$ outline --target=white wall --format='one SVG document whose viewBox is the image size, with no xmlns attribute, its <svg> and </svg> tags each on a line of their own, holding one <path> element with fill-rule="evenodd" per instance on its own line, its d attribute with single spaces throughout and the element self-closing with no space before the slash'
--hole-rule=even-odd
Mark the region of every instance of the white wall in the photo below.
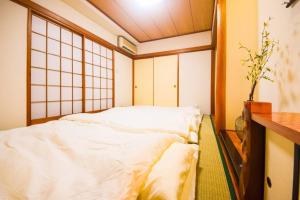
<svg viewBox="0 0 300 200">
<path fill-rule="evenodd" d="M 270 17 L 272 18 L 269 29 L 271 35 L 274 39 L 279 40 L 279 48 L 275 50 L 269 64 L 276 71 L 276 75 L 273 77 L 275 81 L 274 83 L 263 81 L 259 84 L 259 101 L 265 101 L 272 102 L 273 106 L 273 111 L 288 112 L 300 112 L 300 2 L 289 8 L 288 9 L 283 5 L 281 0 L 258 0 L 259 18 L 258 16 L 259 34 L 262 30 L 263 22 Z M 265 175 L 271 178 L 272 184 L 272 188 L 268 188 L 265 183 L 265 199 L 269 200 L 291 199 L 292 189 L 293 158 L 294 156 L 293 150 L 294 146 L 292 142 L 277 134 L 269 130 L 267 131 L 266 146 L 266 171 Z"/>
<path fill-rule="evenodd" d="M 205 31 L 207 32 L 203 32 L 192 34 L 176 37 L 158 40 L 147 42 L 141 43 L 137 45 L 138 49 L 138 54 L 143 54 L 157 52 L 172 50 L 186 48 L 208 45 L 212 44 L 211 43 L 211 31 Z"/>
<path fill-rule="evenodd" d="M 114 51 L 115 67 L 115 106 L 128 106 L 132 105 L 132 76 L 132 64 L 133 60 L 124 55 Z"/>
<path fill-rule="evenodd" d="M 300 112 L 300 4 L 299 2 L 293 7 L 286 9 L 281 0 L 259 0 L 259 22 L 260 30 L 261 32 L 263 22 L 269 17 L 273 18 L 270 24 L 270 29 L 271 35 L 279 41 L 279 49 L 275 51 L 270 61 L 270 66 L 274 66 L 276 71 L 276 76 L 274 77 L 275 83 L 264 81 L 263 80 L 259 86 L 259 100 L 272 102 L 274 111 Z"/>
<path fill-rule="evenodd" d="M 211 114 L 211 71 L 211 51 L 202 51 L 198 52 L 186 53 L 179 55 L 179 106 L 195 106 L 197 105 L 200 109 L 202 113 L 207 114 Z"/>
<path fill-rule="evenodd" d="M 27 9 L 8 0 L 1 0 L 0 3 L 0 71 L 0 130 L 16 127 L 18 127 L 26 125 L 26 61 L 27 43 L 26 39 L 27 33 Z"/>
</svg>

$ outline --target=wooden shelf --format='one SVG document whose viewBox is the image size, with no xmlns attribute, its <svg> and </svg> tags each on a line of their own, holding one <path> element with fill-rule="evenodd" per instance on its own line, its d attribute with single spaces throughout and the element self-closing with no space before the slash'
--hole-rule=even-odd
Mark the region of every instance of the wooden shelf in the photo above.
<svg viewBox="0 0 300 200">
<path fill-rule="evenodd" d="M 243 160 L 247 159 L 245 157 L 245 155 L 242 150 L 242 142 L 238 136 L 237 135 L 236 131 L 232 130 L 226 130 L 225 133 L 227 136 L 231 141 L 235 148 L 239 154 L 239 155 Z"/>
<path fill-rule="evenodd" d="M 252 113 L 252 120 L 264 126 L 269 129 L 270 129 L 295 143 L 300 144 L 300 113 L 280 113 L 262 114 L 258 114 Z"/>
</svg>

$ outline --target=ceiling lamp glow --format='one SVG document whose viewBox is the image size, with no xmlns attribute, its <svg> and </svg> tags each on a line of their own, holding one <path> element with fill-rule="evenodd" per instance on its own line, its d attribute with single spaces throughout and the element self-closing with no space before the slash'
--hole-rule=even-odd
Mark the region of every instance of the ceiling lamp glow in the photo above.
<svg viewBox="0 0 300 200">
<path fill-rule="evenodd" d="M 144 6 L 151 6 L 159 4 L 162 0 L 136 0 L 139 5 Z"/>
</svg>

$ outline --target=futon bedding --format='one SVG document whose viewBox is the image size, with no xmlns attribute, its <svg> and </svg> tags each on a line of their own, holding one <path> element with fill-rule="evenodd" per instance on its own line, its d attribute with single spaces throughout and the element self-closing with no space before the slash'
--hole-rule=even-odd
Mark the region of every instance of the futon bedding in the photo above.
<svg viewBox="0 0 300 200">
<path fill-rule="evenodd" d="M 111 200 L 136 199 L 153 167 L 160 159 L 166 150 L 173 144 L 179 140 L 177 136 L 170 134 L 158 134 L 154 133 L 144 134 L 133 134 L 128 132 L 120 131 L 104 126 L 98 124 L 84 123 L 61 120 L 24 128 L 21 128 L 0 132 L 0 199 L 51 199 L 56 200 L 81 199 L 100 199 Z"/>
<path fill-rule="evenodd" d="M 139 196 L 139 200 L 159 199 L 164 200 L 190 200 L 194 199 L 195 195 L 196 164 L 198 159 L 198 145 L 190 145 L 179 143 L 173 143 L 164 153 L 159 161 L 153 167 L 141 191 Z"/>
<path fill-rule="evenodd" d="M 202 115 L 199 109 L 192 107 L 169 107 L 147 106 L 132 106 L 128 107 L 118 107 L 114 108 L 98 113 L 94 113 L 92 114 L 88 113 L 69 115 L 60 119 L 64 120 L 77 121 L 91 123 L 96 123 L 106 125 L 117 128 L 121 128 L 133 132 L 139 131 L 138 132 L 145 131 L 165 133 L 176 134 L 189 141 L 197 142 L 197 136 L 199 125 L 202 119 Z"/>
</svg>

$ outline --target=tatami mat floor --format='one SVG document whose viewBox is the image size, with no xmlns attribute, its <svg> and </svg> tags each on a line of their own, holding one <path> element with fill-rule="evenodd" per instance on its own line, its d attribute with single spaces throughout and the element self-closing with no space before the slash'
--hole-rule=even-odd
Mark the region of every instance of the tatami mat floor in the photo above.
<svg viewBox="0 0 300 200">
<path fill-rule="evenodd" d="M 201 127 L 200 132 L 200 143 L 199 141 L 200 151 L 199 170 L 197 180 L 198 181 L 197 188 L 198 189 L 197 200 L 228 200 L 232 199 L 229 188 L 224 167 L 222 161 L 214 131 L 211 121 L 210 116 L 204 116 Z"/>
</svg>

